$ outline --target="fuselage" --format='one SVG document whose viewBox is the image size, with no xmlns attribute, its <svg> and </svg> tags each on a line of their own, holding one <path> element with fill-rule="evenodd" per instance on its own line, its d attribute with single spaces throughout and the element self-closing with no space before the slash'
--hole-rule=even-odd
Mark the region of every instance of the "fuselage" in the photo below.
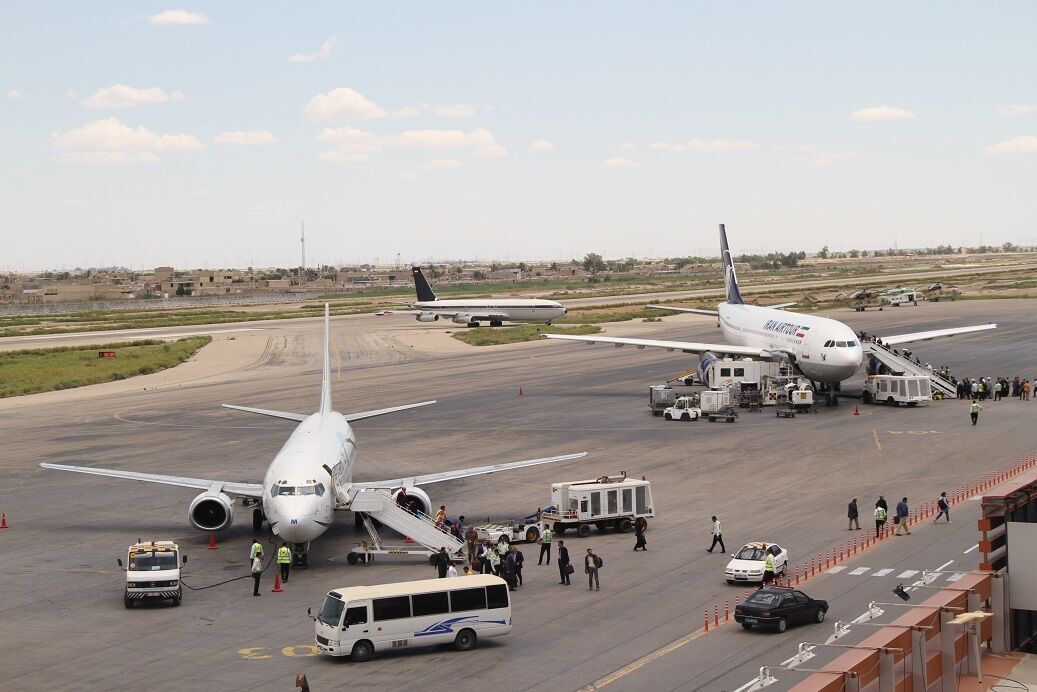
<svg viewBox="0 0 1037 692">
<path fill-rule="evenodd" d="M 744 304 L 724 303 L 718 305 L 720 326 L 725 337 L 731 344 L 789 353 L 803 374 L 816 382 L 837 383 L 849 378 L 858 370 L 863 360 L 863 351 L 857 336 L 850 327 L 833 319 Z"/>
<path fill-rule="evenodd" d="M 357 452 L 352 428 L 340 413 L 332 411 L 322 414 L 316 412 L 298 425 L 269 466 L 264 479 L 263 510 L 273 533 L 285 541 L 292 543 L 305 543 L 318 537 L 330 527 L 337 502 L 336 485 L 345 485 L 351 481 L 353 463 Z"/>
<path fill-rule="evenodd" d="M 498 299 L 417 301 L 410 308 L 435 314 L 447 313 L 451 315 L 461 314 L 484 320 L 499 319 L 511 321 L 550 321 L 566 314 L 566 309 L 558 302 L 540 299 L 516 299 L 500 298 Z"/>
</svg>

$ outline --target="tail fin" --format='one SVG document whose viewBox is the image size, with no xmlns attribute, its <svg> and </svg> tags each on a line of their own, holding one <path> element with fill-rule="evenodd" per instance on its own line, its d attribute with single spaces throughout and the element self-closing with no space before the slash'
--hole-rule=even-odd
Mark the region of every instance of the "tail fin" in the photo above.
<svg viewBox="0 0 1037 692">
<path fill-rule="evenodd" d="M 329 306 L 326 302 L 325 307 L 323 357 L 322 386 L 321 400 L 319 413 L 323 414 L 332 411 L 330 368 L 330 311 Z"/>
<path fill-rule="evenodd" d="M 424 276 L 420 267 L 412 267 L 412 273 L 415 285 L 417 300 L 422 302 L 431 301 L 436 301 L 437 298 Z"/>
<path fill-rule="evenodd" d="M 724 223 L 719 226 L 720 233 L 721 255 L 724 273 L 726 301 L 731 304 L 743 304 L 744 302 L 740 293 L 736 274 L 732 256 L 729 247 Z"/>
</svg>

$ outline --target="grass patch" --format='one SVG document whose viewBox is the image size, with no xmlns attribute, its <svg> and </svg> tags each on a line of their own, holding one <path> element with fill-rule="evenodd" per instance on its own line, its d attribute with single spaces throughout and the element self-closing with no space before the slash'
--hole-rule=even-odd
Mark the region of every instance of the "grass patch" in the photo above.
<svg viewBox="0 0 1037 692">
<path fill-rule="evenodd" d="M 72 347 L 63 347 L 47 349 L 29 349 L 0 352 L 0 398 L 72 388 L 157 372 L 177 365 L 185 361 L 212 339 L 208 335 L 181 339 L 174 342 L 150 340 Z M 98 351 L 111 350 L 117 353 L 116 358 L 98 358 Z"/>
<path fill-rule="evenodd" d="M 565 327 L 541 325 L 524 325 L 500 328 L 483 327 L 460 330 L 452 333 L 453 337 L 470 345 L 477 346 L 485 346 L 534 341 L 540 338 L 541 334 L 552 333 L 579 335 L 596 334 L 602 330 L 598 326 L 585 324 L 572 327 Z"/>
<path fill-rule="evenodd" d="M 553 321 L 557 324 L 581 324 L 581 325 L 655 318 L 674 314 L 670 311 L 644 307 L 633 307 L 626 305 L 619 305 L 615 306 L 602 306 L 584 309 L 580 308 L 570 309 L 566 315 Z"/>
</svg>

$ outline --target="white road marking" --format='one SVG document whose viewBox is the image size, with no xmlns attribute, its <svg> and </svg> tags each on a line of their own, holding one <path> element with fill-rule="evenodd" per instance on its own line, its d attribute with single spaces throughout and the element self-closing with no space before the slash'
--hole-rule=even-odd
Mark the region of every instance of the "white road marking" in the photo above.
<svg viewBox="0 0 1037 692">
<path fill-rule="evenodd" d="M 897 576 L 898 579 L 905 579 L 910 578 L 914 576 L 920 572 L 916 570 L 906 570 Z"/>
<path fill-rule="evenodd" d="M 846 569 L 846 567 L 844 566 L 835 566 L 826 571 L 829 573 L 837 573 L 842 571 Z"/>
<path fill-rule="evenodd" d="M 874 574 L 870 576 L 879 577 L 885 576 L 895 570 L 887 568 L 877 570 Z"/>
<path fill-rule="evenodd" d="M 862 567 L 852 570 L 849 574 L 856 576 L 859 576 L 867 572 L 872 568 L 869 567 Z"/>
<path fill-rule="evenodd" d="M 949 561 L 932 571 L 935 572 L 940 572 L 944 570 L 944 568 L 945 568 L 954 562 L 954 560 L 949 560 Z"/>
<path fill-rule="evenodd" d="M 978 547 L 978 543 L 970 548 L 964 551 L 963 554 L 967 554 L 977 549 Z"/>
</svg>

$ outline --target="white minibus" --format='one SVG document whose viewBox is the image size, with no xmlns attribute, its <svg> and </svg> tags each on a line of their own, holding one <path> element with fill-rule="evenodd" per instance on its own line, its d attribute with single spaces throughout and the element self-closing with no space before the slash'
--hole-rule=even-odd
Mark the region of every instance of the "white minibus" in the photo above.
<svg viewBox="0 0 1037 692">
<path fill-rule="evenodd" d="M 353 661 L 367 661 L 378 651 L 452 643 L 457 650 L 474 649 L 480 637 L 500 636 L 511 632 L 511 610 L 507 583 L 501 578 L 490 575 L 467 576 L 335 589 L 328 593 L 319 613 L 315 618 L 315 643 L 321 652 L 334 656 L 350 656 Z"/>
</svg>

